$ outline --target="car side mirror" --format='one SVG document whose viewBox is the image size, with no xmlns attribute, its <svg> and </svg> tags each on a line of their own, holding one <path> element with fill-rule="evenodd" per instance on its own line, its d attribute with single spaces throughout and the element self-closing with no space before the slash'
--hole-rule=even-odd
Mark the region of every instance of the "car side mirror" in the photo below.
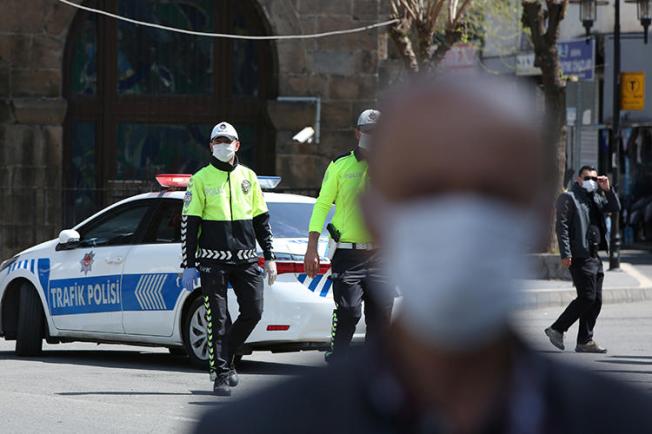
<svg viewBox="0 0 652 434">
<path fill-rule="evenodd" d="M 75 230 L 70 229 L 68 230 L 64 230 L 60 232 L 59 237 L 59 242 L 56 248 L 57 251 L 62 250 L 66 250 L 73 249 L 79 246 L 80 242 L 80 234 Z"/>
</svg>

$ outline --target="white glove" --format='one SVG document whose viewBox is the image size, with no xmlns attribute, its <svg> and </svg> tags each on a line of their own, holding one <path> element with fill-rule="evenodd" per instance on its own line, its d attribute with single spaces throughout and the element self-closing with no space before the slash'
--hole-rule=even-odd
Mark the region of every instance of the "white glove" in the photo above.
<svg viewBox="0 0 652 434">
<path fill-rule="evenodd" d="M 277 278 L 277 266 L 275 261 L 273 260 L 267 260 L 264 265 L 265 271 L 268 281 L 268 285 L 271 286 L 274 284 Z"/>
</svg>

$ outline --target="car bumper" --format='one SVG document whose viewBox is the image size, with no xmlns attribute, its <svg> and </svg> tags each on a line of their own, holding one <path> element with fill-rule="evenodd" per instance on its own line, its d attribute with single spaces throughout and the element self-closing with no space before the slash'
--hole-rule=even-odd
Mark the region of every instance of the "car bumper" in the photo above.
<svg viewBox="0 0 652 434">
<path fill-rule="evenodd" d="M 261 320 L 247 341 L 248 345 L 271 347 L 278 344 L 280 348 L 293 346 L 298 348 L 305 347 L 309 349 L 326 349 L 330 343 L 332 328 L 333 313 L 335 305 L 331 296 L 322 296 L 318 293 L 311 291 L 295 279 L 286 278 L 272 287 L 266 287 L 264 312 Z M 354 341 L 364 340 L 365 330 L 364 317 L 357 325 Z"/>
</svg>

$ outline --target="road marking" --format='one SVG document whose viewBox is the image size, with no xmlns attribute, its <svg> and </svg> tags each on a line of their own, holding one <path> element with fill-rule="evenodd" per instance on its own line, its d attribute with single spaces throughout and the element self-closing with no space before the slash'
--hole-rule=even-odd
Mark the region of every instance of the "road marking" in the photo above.
<svg viewBox="0 0 652 434">
<path fill-rule="evenodd" d="M 628 274 L 633 277 L 639 282 L 639 286 L 643 287 L 647 287 L 652 286 L 652 281 L 638 270 L 631 264 L 627 263 L 621 263 L 621 268 Z"/>
</svg>

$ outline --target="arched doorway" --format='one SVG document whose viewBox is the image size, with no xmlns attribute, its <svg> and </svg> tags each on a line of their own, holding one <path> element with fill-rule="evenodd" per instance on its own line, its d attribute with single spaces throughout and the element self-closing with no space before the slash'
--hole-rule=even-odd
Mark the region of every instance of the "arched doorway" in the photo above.
<svg viewBox="0 0 652 434">
<path fill-rule="evenodd" d="M 274 47 L 272 43 L 198 37 L 144 27 L 80 11 L 75 18 L 68 37 L 65 59 L 64 94 L 69 104 L 64 133 L 64 221 L 69 226 L 116 199 L 122 192 L 151 181 L 157 172 L 191 173 L 208 162 L 207 142 L 211 127 L 220 120 L 232 122 L 239 131 L 242 143 L 241 161 L 262 173 L 274 173 L 273 131 L 267 116 L 266 101 L 276 95 L 276 78 Z M 138 0 L 92 0 L 85 4 L 143 21 L 206 32 L 253 34 L 269 34 L 268 26 L 255 0 Z"/>
</svg>

